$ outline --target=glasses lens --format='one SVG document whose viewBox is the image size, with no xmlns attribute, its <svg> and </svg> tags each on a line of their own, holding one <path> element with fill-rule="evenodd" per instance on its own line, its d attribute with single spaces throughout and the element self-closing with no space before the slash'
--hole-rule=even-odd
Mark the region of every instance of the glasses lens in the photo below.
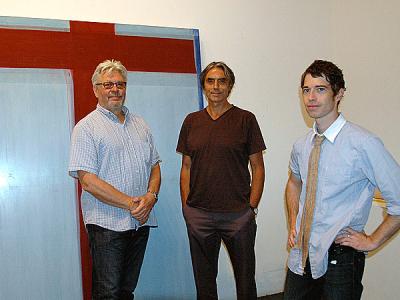
<svg viewBox="0 0 400 300">
<path fill-rule="evenodd" d="M 105 89 L 112 89 L 114 85 L 114 83 L 112 82 L 103 82 L 102 84 Z"/>
<path fill-rule="evenodd" d="M 115 84 L 118 89 L 124 89 L 126 86 L 126 82 L 116 82 Z"/>
<path fill-rule="evenodd" d="M 126 82 L 105 82 L 101 83 L 97 83 L 96 85 L 101 85 L 106 89 L 108 90 L 113 88 L 114 86 L 114 84 L 117 88 L 118 89 L 125 89 L 126 87 Z"/>
<path fill-rule="evenodd" d="M 108 90 L 113 88 L 114 84 L 118 89 L 122 89 L 126 88 L 126 82 L 104 82 L 99 84 L 102 84 L 104 88 Z"/>
</svg>

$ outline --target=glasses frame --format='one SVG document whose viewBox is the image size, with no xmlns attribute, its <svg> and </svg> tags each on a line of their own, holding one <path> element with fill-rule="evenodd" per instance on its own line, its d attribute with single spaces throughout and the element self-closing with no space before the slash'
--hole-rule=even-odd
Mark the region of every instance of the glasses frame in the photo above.
<svg viewBox="0 0 400 300">
<path fill-rule="evenodd" d="M 104 89 L 109 90 L 113 89 L 114 85 L 117 89 L 121 90 L 126 89 L 127 83 L 128 82 L 120 81 L 115 82 L 109 81 L 105 82 L 102 82 L 94 84 L 97 86 L 103 86 Z M 105 87 L 108 85 L 109 85 L 112 84 L 110 87 Z"/>
</svg>

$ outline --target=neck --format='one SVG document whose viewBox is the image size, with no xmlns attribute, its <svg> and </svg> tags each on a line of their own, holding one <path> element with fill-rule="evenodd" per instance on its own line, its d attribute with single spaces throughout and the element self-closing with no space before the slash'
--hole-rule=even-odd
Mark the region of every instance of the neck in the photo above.
<svg viewBox="0 0 400 300">
<path fill-rule="evenodd" d="M 339 115 L 338 111 L 336 114 L 332 115 L 332 117 L 327 119 L 315 119 L 317 132 L 321 134 L 323 133 L 335 122 Z"/>
<path fill-rule="evenodd" d="M 116 115 L 118 119 L 121 124 L 123 123 L 125 119 L 125 115 L 123 111 L 121 110 L 123 109 L 117 109 L 113 110 L 110 110 L 110 112 L 111 112 L 115 115 Z"/>
<path fill-rule="evenodd" d="M 229 101 L 225 101 L 221 103 L 209 103 L 206 109 L 207 109 L 207 111 L 213 119 L 217 119 L 218 118 L 233 106 L 233 105 L 228 102 Z"/>
</svg>

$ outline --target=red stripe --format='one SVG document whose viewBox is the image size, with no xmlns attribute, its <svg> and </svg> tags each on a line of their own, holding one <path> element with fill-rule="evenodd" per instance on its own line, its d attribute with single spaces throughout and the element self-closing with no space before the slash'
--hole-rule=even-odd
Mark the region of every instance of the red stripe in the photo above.
<svg viewBox="0 0 400 300">
<path fill-rule="evenodd" d="M 79 22 L 71 22 L 71 32 L 44 31 L 36 30 L 0 29 L 0 39 L 4 42 L 1 48 L 0 67 L 27 68 L 83 69 L 93 70 L 98 63 L 108 58 L 114 58 L 122 61 L 129 71 L 188 73 L 196 73 L 194 57 L 194 48 L 192 40 L 183 40 L 162 38 L 127 36 L 115 36 L 114 31 L 114 24 Z"/>
</svg>

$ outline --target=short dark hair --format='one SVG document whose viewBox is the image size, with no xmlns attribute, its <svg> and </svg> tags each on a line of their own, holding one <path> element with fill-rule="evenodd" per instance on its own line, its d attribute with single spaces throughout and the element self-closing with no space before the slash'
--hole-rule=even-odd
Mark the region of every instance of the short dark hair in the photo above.
<svg viewBox="0 0 400 300">
<path fill-rule="evenodd" d="M 204 70 L 201 72 L 200 77 L 200 81 L 202 88 L 204 88 L 205 78 L 207 74 L 211 69 L 215 68 L 219 68 L 223 70 L 225 75 L 228 80 L 229 84 L 230 92 L 233 87 L 235 83 L 235 77 L 234 73 L 231 68 L 227 66 L 224 62 L 220 61 L 218 62 L 212 62 L 206 66 Z"/>
<path fill-rule="evenodd" d="M 313 77 L 325 77 L 331 86 L 335 97 L 341 89 L 345 89 L 345 83 L 342 70 L 337 67 L 334 63 L 328 61 L 320 60 L 315 60 L 304 72 L 301 77 L 301 87 L 303 87 L 305 78 L 308 73 Z"/>
</svg>

